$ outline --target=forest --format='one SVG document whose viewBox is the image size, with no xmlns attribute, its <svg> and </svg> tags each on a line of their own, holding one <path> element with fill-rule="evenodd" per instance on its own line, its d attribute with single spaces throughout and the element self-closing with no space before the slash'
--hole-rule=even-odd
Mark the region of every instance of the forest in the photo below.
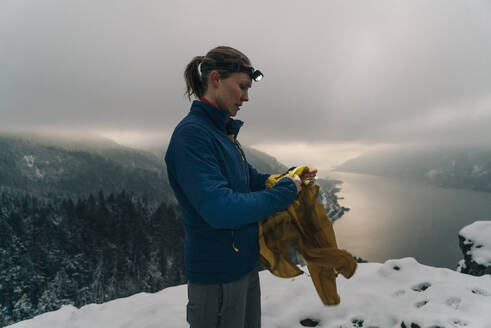
<svg viewBox="0 0 491 328">
<path fill-rule="evenodd" d="M 100 303 L 142 292 L 155 292 L 163 288 L 185 282 L 183 256 L 184 233 L 178 207 L 171 203 L 161 202 L 158 206 L 152 205 L 128 192 L 106 194 L 102 191 L 74 201 L 70 198 L 41 199 L 28 194 L 21 195 L 5 192 L 0 193 L 0 317 L 3 321 L 0 325 L 6 325 L 29 318 L 41 313 L 57 309 L 64 304 L 79 306 L 91 303 Z"/>
</svg>

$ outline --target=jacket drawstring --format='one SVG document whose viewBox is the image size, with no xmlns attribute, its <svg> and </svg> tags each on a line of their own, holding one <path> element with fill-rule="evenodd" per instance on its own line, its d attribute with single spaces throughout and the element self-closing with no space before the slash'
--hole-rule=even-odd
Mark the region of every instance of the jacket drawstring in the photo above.
<svg viewBox="0 0 491 328">
<path fill-rule="evenodd" d="M 233 250 L 237 253 L 239 252 L 239 250 L 235 245 L 235 239 L 234 234 L 235 236 L 235 230 L 233 230 L 231 231 L 232 239 L 232 246 Z"/>
</svg>

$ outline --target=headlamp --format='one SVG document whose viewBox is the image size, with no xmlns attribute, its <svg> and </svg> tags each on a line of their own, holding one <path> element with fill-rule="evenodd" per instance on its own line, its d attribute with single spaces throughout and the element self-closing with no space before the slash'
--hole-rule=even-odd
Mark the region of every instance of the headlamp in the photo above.
<svg viewBox="0 0 491 328">
<path fill-rule="evenodd" d="M 234 72 L 243 72 L 248 74 L 251 78 L 253 80 L 257 82 L 263 78 L 263 74 L 258 70 L 256 70 L 252 67 L 246 66 L 236 62 L 208 62 L 204 61 L 206 62 L 201 63 L 200 68 L 201 73 L 202 73 L 216 69 L 219 70 L 219 69 Z"/>
</svg>

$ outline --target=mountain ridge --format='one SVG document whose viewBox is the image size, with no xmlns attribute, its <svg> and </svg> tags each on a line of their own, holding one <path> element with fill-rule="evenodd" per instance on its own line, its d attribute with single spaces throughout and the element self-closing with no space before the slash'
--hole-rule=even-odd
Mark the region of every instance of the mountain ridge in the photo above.
<svg viewBox="0 0 491 328">
<path fill-rule="evenodd" d="M 349 160 L 338 166 L 334 170 L 385 176 L 390 176 L 415 179 L 433 184 L 441 187 L 466 189 L 480 191 L 491 192 L 491 147 L 477 146 L 470 147 L 458 146 L 434 147 L 404 147 L 394 150 L 389 150 L 365 153 L 356 158 Z"/>
</svg>

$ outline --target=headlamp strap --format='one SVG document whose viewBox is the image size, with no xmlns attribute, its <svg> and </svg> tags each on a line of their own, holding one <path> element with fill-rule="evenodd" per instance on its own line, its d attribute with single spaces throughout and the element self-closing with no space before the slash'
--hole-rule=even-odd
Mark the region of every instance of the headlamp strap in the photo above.
<svg viewBox="0 0 491 328">
<path fill-rule="evenodd" d="M 248 73 L 252 71 L 253 73 L 254 69 L 252 67 L 248 67 L 236 62 L 208 62 L 206 61 L 202 63 L 200 69 L 202 73 L 208 71 L 210 71 L 214 69 L 221 69 L 230 71 L 235 72 L 244 72 Z"/>
<path fill-rule="evenodd" d="M 200 68 L 201 73 L 202 73 L 216 69 L 220 69 L 229 71 L 234 72 L 243 72 L 248 74 L 253 80 L 258 81 L 257 76 L 262 76 L 261 72 L 256 70 L 252 67 L 249 67 L 237 62 L 230 62 L 210 61 L 206 61 L 201 63 Z"/>
</svg>

